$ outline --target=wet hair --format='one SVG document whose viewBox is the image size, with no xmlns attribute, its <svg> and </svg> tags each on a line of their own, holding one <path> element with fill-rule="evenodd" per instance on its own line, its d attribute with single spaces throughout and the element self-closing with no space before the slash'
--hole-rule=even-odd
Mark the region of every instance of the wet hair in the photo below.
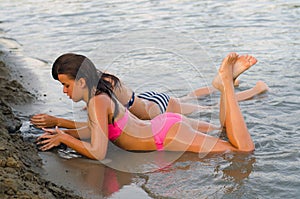
<svg viewBox="0 0 300 199">
<path fill-rule="evenodd" d="M 118 113 L 119 109 L 117 101 L 115 96 L 113 92 L 114 87 L 120 86 L 120 82 L 119 78 L 113 75 L 106 73 L 97 70 L 95 66 L 92 61 L 83 55 L 76 54 L 72 53 L 67 53 L 58 57 L 55 61 L 52 67 L 52 77 L 56 80 L 58 80 L 58 75 L 63 74 L 67 75 L 70 79 L 75 80 L 79 80 L 80 78 L 84 78 L 88 87 L 89 93 L 89 100 L 93 95 L 98 95 L 104 93 L 108 95 L 112 99 L 115 104 L 115 108 L 114 115 L 112 121 L 114 124 L 114 119 Z M 108 81 L 109 78 L 112 81 Z M 95 87 L 95 92 L 94 90 Z"/>
</svg>

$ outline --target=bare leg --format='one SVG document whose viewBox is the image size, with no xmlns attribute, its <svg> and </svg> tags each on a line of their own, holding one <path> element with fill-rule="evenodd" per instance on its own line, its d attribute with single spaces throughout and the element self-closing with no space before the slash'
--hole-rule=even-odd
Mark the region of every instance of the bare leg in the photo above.
<svg viewBox="0 0 300 199">
<path fill-rule="evenodd" d="M 204 96 L 209 95 L 214 92 L 218 90 L 214 88 L 215 87 L 209 86 L 207 87 L 202 87 L 195 90 L 190 93 L 186 96 L 182 97 L 181 100 L 190 99 L 199 98 Z"/>
<path fill-rule="evenodd" d="M 184 115 L 188 115 L 193 113 L 197 111 L 210 110 L 216 107 L 214 106 L 202 106 L 195 103 L 191 103 L 185 102 L 188 98 L 187 97 L 182 97 L 184 98 L 172 98 L 175 100 L 170 100 L 166 112 L 173 112 L 178 113 Z M 250 89 L 236 93 L 237 100 L 240 102 L 241 101 L 249 100 L 255 96 L 260 94 L 266 92 L 269 88 L 266 83 L 262 81 L 258 81 L 254 87 Z M 156 113 L 154 114 L 150 114 L 155 116 L 160 113 Z M 208 89 L 208 87 L 203 87 L 205 88 L 200 88 L 203 89 Z M 210 87 L 216 90 L 218 90 L 216 88 L 212 87 Z M 195 98 L 189 98 L 190 99 L 190 100 Z M 184 99 L 184 100 L 181 99 L 185 98 Z"/>
<path fill-rule="evenodd" d="M 237 58 L 237 54 L 231 52 L 223 61 L 219 71 L 219 78 L 216 78 L 213 84 L 221 93 L 221 102 L 220 108 L 225 115 L 223 120 L 226 124 L 226 131 L 229 141 L 229 142 L 195 131 L 191 126 L 184 122 L 173 125 L 169 131 L 164 142 L 165 150 L 178 151 L 205 152 L 203 153 L 212 152 L 223 152 L 228 150 L 249 152 L 254 150 L 254 145 L 242 115 L 234 92 L 233 79 L 233 65 Z"/>
<path fill-rule="evenodd" d="M 213 107 L 211 106 L 202 106 L 197 104 L 185 103 L 181 102 L 180 99 L 171 97 L 168 104 L 166 111 L 167 112 L 180 113 L 178 114 L 186 115 L 190 114 L 198 110 L 210 109 Z"/>
<path fill-rule="evenodd" d="M 257 61 L 255 58 L 255 57 L 247 55 L 243 55 L 241 56 L 240 56 L 234 65 L 233 70 L 234 82 L 234 86 L 238 86 L 239 85 L 239 81 L 237 79 L 238 76 L 242 73 L 248 69 L 253 65 L 257 63 Z M 197 89 L 188 94 L 186 97 L 194 98 L 196 97 L 200 97 L 211 94 L 217 90 L 212 87 L 203 87 L 198 89 Z"/>
<path fill-rule="evenodd" d="M 267 91 L 269 88 L 266 83 L 262 81 L 258 81 L 254 87 L 250 89 L 236 93 L 237 99 L 238 101 L 242 101 L 250 99 L 257 95 L 258 95 Z"/>
<path fill-rule="evenodd" d="M 203 97 L 211 94 L 217 91 L 217 89 L 212 86 L 208 86 L 206 87 L 202 87 L 195 90 L 191 92 L 185 96 L 180 98 L 181 101 L 186 100 L 187 100 Z M 239 81 L 237 78 L 234 82 L 234 86 L 237 87 L 239 86 Z"/>
<path fill-rule="evenodd" d="M 205 107 L 194 104 L 181 103 L 178 98 L 173 98 L 171 97 L 169 101 L 169 103 L 166 112 L 170 112 L 174 113 L 183 114 L 181 115 L 189 114 L 195 111 L 196 110 L 203 109 L 207 109 L 207 107 Z M 186 122 L 194 129 L 201 132 L 207 132 L 215 130 L 220 128 L 214 125 L 207 122 L 197 120 L 190 118 L 184 117 L 183 115 L 183 120 Z"/>
<path fill-rule="evenodd" d="M 218 89 L 221 93 L 221 97 L 220 110 L 224 116 L 220 115 L 221 124 L 225 121 L 226 131 L 230 143 L 238 149 L 244 151 L 250 151 L 254 150 L 254 145 L 250 135 L 241 112 L 234 92 L 233 79 L 237 78 L 237 76 L 243 72 L 239 68 L 234 75 L 235 70 L 234 69 L 233 64 L 237 59 L 237 54 L 231 52 L 224 60 L 219 70 L 219 77 L 221 80 L 220 82 L 217 77 L 213 82 L 214 87 Z M 248 70 L 245 67 L 244 70 Z"/>
<path fill-rule="evenodd" d="M 184 115 L 188 115 L 193 113 L 197 111 L 210 110 L 211 110 L 216 106 L 203 106 L 196 104 L 188 103 L 184 103 L 178 102 L 180 103 L 176 105 L 176 106 L 180 107 L 180 111 L 177 113 Z M 171 112 L 173 111 L 169 111 L 169 106 L 166 111 L 167 112 Z"/>
<path fill-rule="evenodd" d="M 238 76 L 243 72 L 247 70 L 257 62 L 257 61 L 253 56 L 245 55 L 241 55 L 243 56 L 239 56 L 233 66 L 232 70 L 232 74 L 233 80 L 237 79 Z M 222 86 L 222 80 L 219 71 L 219 73 L 215 78 L 213 81 L 213 86 L 219 90 L 221 90 L 220 87 L 221 84 Z M 226 126 L 225 119 L 225 112 L 223 108 L 220 108 L 220 123 L 222 126 Z M 248 91 L 239 97 L 242 98 L 240 99 L 247 97 L 251 97 L 252 94 L 256 94 L 253 92 L 252 93 Z M 223 107 L 225 106 L 224 97 L 222 91 L 221 93 L 220 106 Z M 245 94 L 249 94 L 248 96 Z"/>
<path fill-rule="evenodd" d="M 217 126 L 207 122 L 194 119 L 185 117 L 183 117 L 183 121 L 189 124 L 191 127 L 199 132 L 205 133 L 210 132 L 216 130 L 220 130 L 220 127 Z"/>
<path fill-rule="evenodd" d="M 185 112 L 181 113 L 186 115 L 192 113 L 198 110 L 202 110 L 210 107 L 204 107 L 189 103 L 185 102 L 196 98 L 198 98 L 213 93 L 218 90 L 217 89 L 213 87 L 203 87 L 198 89 L 197 89 L 186 96 L 182 97 L 179 99 L 181 103 L 183 108 L 182 109 L 187 111 Z M 254 87 L 240 92 L 236 93 L 238 102 L 248 100 L 252 98 L 257 95 L 261 94 L 269 90 L 269 89 L 268 85 L 264 82 L 262 81 L 258 81 Z"/>
</svg>

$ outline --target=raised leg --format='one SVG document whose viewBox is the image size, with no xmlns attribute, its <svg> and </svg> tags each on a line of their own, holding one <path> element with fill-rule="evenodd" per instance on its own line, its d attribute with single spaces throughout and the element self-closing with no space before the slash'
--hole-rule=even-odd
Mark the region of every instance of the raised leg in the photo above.
<svg viewBox="0 0 300 199">
<path fill-rule="evenodd" d="M 234 70 L 234 64 L 238 59 L 237 54 L 231 52 L 224 60 L 219 70 L 219 74 L 220 82 L 217 77 L 213 82 L 214 87 L 218 89 L 221 93 L 221 99 L 222 103 L 220 103 L 220 114 L 221 112 L 220 119 L 221 125 L 223 122 L 226 129 L 226 133 L 230 143 L 238 149 L 244 151 L 250 151 L 254 150 L 254 145 L 239 107 L 238 102 L 236 96 L 234 92 L 233 79 L 237 78 L 238 75 L 242 73 L 242 70 Z M 252 57 L 247 56 L 248 59 L 252 59 Z M 236 74 L 235 71 L 240 71 Z"/>
<path fill-rule="evenodd" d="M 232 73 L 231 75 L 233 79 L 232 81 L 236 80 L 240 74 L 247 70 L 257 62 L 257 61 L 253 56 L 247 55 L 243 55 L 236 58 L 232 68 Z M 221 126 L 226 126 L 225 119 L 225 115 L 226 115 L 223 107 L 225 107 L 224 95 L 225 94 L 221 92 L 220 105 L 220 122 Z M 212 83 L 214 87 L 220 91 L 223 89 L 222 82 L 223 81 L 220 75 L 220 70 L 218 76 L 217 74 L 216 76 Z M 238 98 L 242 99 L 241 100 L 253 97 L 254 94 L 257 94 L 254 92 L 252 92 L 248 90 L 242 94 L 239 94 L 239 97 L 238 96 L 237 99 L 238 102 Z M 220 69 L 221 69 L 222 65 L 221 65 Z M 223 63 L 225 61 L 224 59 Z"/>
<path fill-rule="evenodd" d="M 237 58 L 237 54 L 231 52 L 223 61 L 219 71 L 219 78 L 216 78 L 213 84 L 221 93 L 222 102 L 220 105 L 221 112 L 224 113 L 224 122 L 226 125 L 226 131 L 229 141 L 222 140 L 218 138 L 204 134 L 192 128 L 191 125 L 186 122 L 177 123 L 171 127 L 164 142 L 165 150 L 178 151 L 188 151 L 200 153 L 205 153 L 204 155 L 210 152 L 223 152 L 228 150 L 250 152 L 254 150 L 254 146 L 238 104 L 234 91 L 233 80 L 233 66 Z"/>
<path fill-rule="evenodd" d="M 234 85 L 236 88 L 239 84 L 239 82 L 237 78 L 240 74 L 249 69 L 249 68 L 257 63 L 257 61 L 255 57 L 247 55 L 242 55 L 241 57 L 240 55 L 234 65 L 233 70 L 234 81 Z M 181 101 L 186 100 L 202 97 L 208 95 L 209 95 L 214 92 L 218 90 L 217 89 L 211 86 L 208 87 L 202 87 L 195 90 L 188 94 L 188 95 L 181 98 L 180 97 Z M 247 95 L 246 99 L 253 97 L 255 95 L 259 94 L 260 91 L 255 91 L 257 92 L 251 92 L 247 93 Z M 217 74 L 217 77 L 215 77 L 215 79 L 217 78 L 220 82 L 220 76 L 219 78 Z M 244 97 L 239 98 L 242 100 L 243 98 Z"/>
</svg>

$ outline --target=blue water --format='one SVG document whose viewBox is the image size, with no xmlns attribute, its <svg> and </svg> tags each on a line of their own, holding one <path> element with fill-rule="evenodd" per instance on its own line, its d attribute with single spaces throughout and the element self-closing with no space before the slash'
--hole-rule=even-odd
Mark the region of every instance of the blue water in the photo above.
<svg viewBox="0 0 300 199">
<path fill-rule="evenodd" d="M 241 54 L 249 53 L 255 56 L 260 61 L 239 78 L 241 82 L 238 91 L 252 87 L 259 80 L 266 82 L 270 88 L 269 92 L 251 100 L 239 103 L 256 147 L 254 154 L 246 156 L 227 154 L 204 158 L 200 158 L 194 154 L 185 154 L 162 170 L 134 175 L 130 172 L 126 174 L 128 181 L 123 182 L 121 177 L 116 181 L 121 185 L 118 190 L 105 196 L 112 198 L 126 198 L 128 195 L 153 198 L 159 197 L 182 198 L 297 198 L 300 193 L 299 157 L 300 139 L 299 130 L 300 106 L 299 102 L 300 88 L 300 41 L 300 2 L 295 0 L 287 1 L 280 0 L 238 1 L 209 1 L 105 1 L 60 1 L 56 0 L 36 1 L 2 0 L 0 16 L 0 43 L 20 60 L 9 59 L 15 70 L 22 66 L 33 71 L 23 81 L 39 97 L 39 101 L 25 107 L 19 107 L 18 112 L 24 120 L 24 126 L 29 125 L 26 121 L 31 114 L 42 112 L 75 119 L 85 119 L 81 109 L 85 104 L 74 104 L 62 93 L 60 84 L 52 80 L 50 71 L 52 62 L 62 53 L 75 52 L 87 55 L 102 70 L 106 70 L 117 75 L 138 92 L 151 89 L 167 92 L 179 97 L 198 87 L 209 85 L 222 59 L 228 52 L 235 51 Z M 217 123 L 217 108 L 208 113 L 195 114 L 194 117 Z M 218 101 L 218 95 L 213 96 L 196 102 L 202 105 L 215 105 Z M 149 165 L 142 162 L 139 169 L 147 171 Z M 94 194 L 95 197 L 104 195 L 105 189 Z M 25 134 L 36 133 L 26 127 Z M 118 170 L 112 170 L 118 175 L 122 176 Z M 92 161 L 86 165 L 94 165 Z"/>
</svg>

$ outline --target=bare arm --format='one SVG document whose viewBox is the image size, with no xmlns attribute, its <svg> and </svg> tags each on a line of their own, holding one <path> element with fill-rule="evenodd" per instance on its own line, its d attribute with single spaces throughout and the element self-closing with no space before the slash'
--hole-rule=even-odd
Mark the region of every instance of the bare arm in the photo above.
<svg viewBox="0 0 300 199">
<path fill-rule="evenodd" d="M 91 159 L 95 159 L 100 160 L 104 159 L 107 151 L 108 139 L 107 137 L 108 133 L 108 109 L 110 109 L 111 101 L 109 97 L 105 95 L 98 95 L 90 100 L 89 105 L 89 121 L 90 119 L 89 126 L 91 137 L 90 142 L 82 141 L 64 132 L 57 127 L 54 132 L 49 131 L 44 134 L 38 138 L 38 144 L 44 145 L 40 149 L 44 151 L 52 148 L 62 143 L 73 149 L 79 153 Z M 97 109 L 97 112 L 93 111 Z"/>
<path fill-rule="evenodd" d="M 74 129 L 82 127 L 87 126 L 87 123 L 85 122 L 78 122 L 66 119 L 53 116 L 46 114 L 37 114 L 33 116 L 32 116 L 30 120 L 32 124 L 36 126 L 38 128 L 54 127 L 57 126 L 70 129 Z"/>
<path fill-rule="evenodd" d="M 64 132 L 76 138 L 81 139 L 87 139 L 91 137 L 91 132 L 88 126 L 84 126 L 86 127 L 82 127 L 78 129 L 70 129 L 64 130 Z"/>
</svg>

